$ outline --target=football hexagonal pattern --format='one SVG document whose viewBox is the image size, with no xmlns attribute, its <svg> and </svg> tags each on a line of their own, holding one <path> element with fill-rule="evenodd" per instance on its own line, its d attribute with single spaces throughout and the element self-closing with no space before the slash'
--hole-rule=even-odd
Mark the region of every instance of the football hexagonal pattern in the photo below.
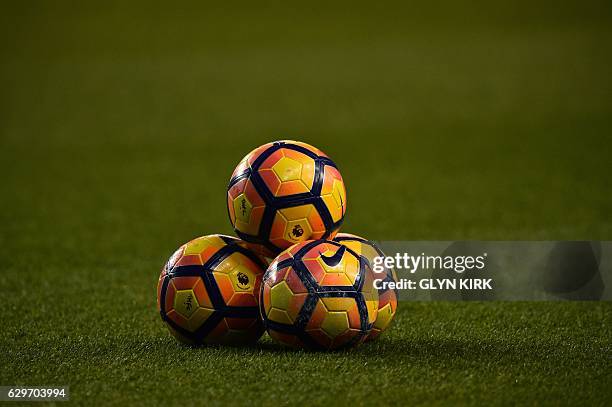
<svg viewBox="0 0 612 407">
<path fill-rule="evenodd" d="M 231 177 L 227 194 L 227 204 L 230 220 L 238 236 L 249 244 L 254 251 L 271 258 L 291 245 L 307 240 L 332 238 L 344 220 L 346 208 L 346 191 L 342 177 L 335 164 L 329 157 L 316 148 L 305 143 L 292 141 L 278 141 L 261 146 L 251 152 L 238 164 Z"/>
<path fill-rule="evenodd" d="M 378 290 L 379 298 L 379 306 L 376 320 L 369 335 L 365 341 L 376 339 L 384 331 L 388 328 L 395 315 L 398 304 L 398 296 L 397 291 L 386 288 Z M 381 249 L 373 242 L 358 236 L 346 233 L 338 233 L 333 240 L 344 245 L 359 255 L 365 257 L 369 264 L 373 265 L 374 258 L 378 256 L 385 256 Z M 393 281 L 397 281 L 397 277 L 393 268 L 385 268 L 384 275 L 375 274 L 375 278 L 382 278 L 385 282 Z"/>
<path fill-rule="evenodd" d="M 171 257 L 162 269 L 158 284 L 158 307 L 161 316 L 174 336 L 181 341 L 190 344 L 247 343 L 256 341 L 263 332 L 263 326 L 259 318 L 258 301 L 265 264 L 261 258 L 247 248 L 244 242 L 232 237 L 221 235 L 209 235 L 194 239 L 180 247 Z"/>
<path fill-rule="evenodd" d="M 354 346 L 362 342 L 370 332 L 375 321 L 378 309 L 378 293 L 373 284 L 373 272 L 365 259 L 341 244 L 325 240 L 300 242 L 280 254 L 271 264 L 264 277 L 260 301 L 260 311 L 266 327 L 271 337 L 280 342 L 290 346 L 317 349 L 336 349 Z"/>
</svg>

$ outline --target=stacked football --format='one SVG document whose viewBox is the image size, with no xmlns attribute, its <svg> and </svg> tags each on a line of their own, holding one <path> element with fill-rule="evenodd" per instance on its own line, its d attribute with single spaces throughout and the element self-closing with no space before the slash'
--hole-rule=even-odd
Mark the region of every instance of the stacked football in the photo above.
<svg viewBox="0 0 612 407">
<path fill-rule="evenodd" d="M 346 192 L 343 179 L 335 163 L 319 149 L 305 143 L 293 141 L 279 141 L 262 145 L 244 157 L 232 174 L 227 191 L 227 202 L 229 217 L 238 238 L 218 234 L 199 237 L 181 246 L 170 258 L 163 268 L 158 283 L 158 308 L 171 333 L 180 341 L 190 344 L 246 344 L 256 342 L 266 329 L 273 339 L 289 346 L 313 349 L 337 349 L 349 347 L 377 337 L 389 326 L 397 307 L 397 293 L 392 290 L 376 290 L 373 279 L 396 280 L 393 269 L 386 270 L 383 275 L 376 275 L 370 268 L 374 257 L 384 255 L 374 243 L 354 235 L 339 233 L 346 211 Z"/>
</svg>

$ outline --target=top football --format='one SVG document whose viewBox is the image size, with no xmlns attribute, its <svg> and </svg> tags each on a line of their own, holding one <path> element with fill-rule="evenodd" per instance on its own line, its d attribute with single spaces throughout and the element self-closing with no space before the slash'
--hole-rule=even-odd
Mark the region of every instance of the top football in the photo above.
<svg viewBox="0 0 612 407">
<path fill-rule="evenodd" d="M 303 142 L 291 141 L 278 141 L 260 146 L 245 156 L 235 169 L 230 180 L 227 193 L 227 201 L 230 220 L 238 236 L 249 244 L 252 249 L 266 257 L 273 257 L 281 251 L 299 242 L 314 239 L 329 239 L 335 235 L 343 222 L 346 209 L 346 192 L 343 179 L 336 165 L 328 156 L 318 149 Z"/>
</svg>

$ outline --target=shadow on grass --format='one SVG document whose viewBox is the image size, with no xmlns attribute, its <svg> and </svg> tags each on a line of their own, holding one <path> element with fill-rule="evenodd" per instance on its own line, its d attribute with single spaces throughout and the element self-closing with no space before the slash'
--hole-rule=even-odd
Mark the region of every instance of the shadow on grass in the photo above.
<svg viewBox="0 0 612 407">
<path fill-rule="evenodd" d="M 355 348 L 330 351 L 296 349 L 272 342 L 267 338 L 255 344 L 243 345 L 207 345 L 195 347 L 177 343 L 173 345 L 170 337 L 168 341 L 158 341 L 157 344 L 166 343 L 165 349 L 182 349 L 196 351 L 210 351 L 238 355 L 251 355 L 264 354 L 272 356 L 300 356 L 327 355 L 343 358 L 389 360 L 406 359 L 419 360 L 434 359 L 438 361 L 464 359 L 462 360 L 503 359 L 510 360 L 514 359 L 523 361 L 527 358 L 533 360 L 547 359 L 559 351 L 558 346 L 552 343 L 524 344 L 515 343 L 509 340 L 482 340 L 451 338 L 432 338 L 411 340 L 399 338 L 382 338 L 376 341 L 365 343 Z"/>
<path fill-rule="evenodd" d="M 504 359 L 509 361 L 544 360 L 559 354 L 560 349 L 558 344 L 545 342 L 533 343 L 523 343 L 515 342 L 510 339 L 505 340 L 462 338 L 426 338 L 410 340 L 403 338 L 383 338 L 376 341 L 365 343 L 355 348 L 332 351 L 316 351 L 290 348 L 273 342 L 262 342 L 242 348 L 247 351 L 270 354 L 281 354 L 304 355 L 308 356 L 326 354 L 344 358 L 350 358 L 368 360 L 373 358 L 390 362 L 400 359 L 423 360 L 435 360 L 441 362 L 448 360 L 497 360 Z"/>
</svg>

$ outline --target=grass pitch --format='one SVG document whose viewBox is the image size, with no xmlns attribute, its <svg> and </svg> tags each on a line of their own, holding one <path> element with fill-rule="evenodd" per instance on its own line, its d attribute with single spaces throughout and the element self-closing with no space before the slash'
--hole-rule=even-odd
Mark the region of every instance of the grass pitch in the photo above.
<svg viewBox="0 0 612 407">
<path fill-rule="evenodd" d="M 349 352 L 315 354 L 281 350 L 268 339 L 251 348 L 186 348 L 174 343 L 155 311 L 155 289 L 160 266 L 178 245 L 201 234 L 231 233 L 225 207 L 225 187 L 234 165 L 253 147 L 273 139 L 296 138 L 317 145 L 337 161 L 348 187 L 346 231 L 381 240 L 470 239 L 608 239 L 612 237 L 610 158 L 611 118 L 612 13 L 607 2 L 475 3 L 470 7 L 447 4 L 314 4 L 301 7 L 236 5 L 231 8 L 165 9 L 161 4 L 112 2 L 90 7 L 68 3 L 13 5 L 0 14 L 0 162 L 3 168 L 0 207 L 0 294 L 3 305 L 0 334 L 0 384 L 70 385 L 73 402 L 194 404 L 309 403 L 323 404 L 426 403 L 611 404 L 610 356 L 612 312 L 611 303 L 402 303 L 393 329 L 378 341 Z"/>
<path fill-rule="evenodd" d="M 2 333 L 2 383 L 71 384 L 71 399 L 80 403 L 131 403 L 240 405 L 269 404 L 347 405 L 456 403 L 477 404 L 513 404 L 517 403 L 606 405 L 610 399 L 610 355 L 612 318 L 609 303 L 402 303 L 393 329 L 378 341 L 347 352 L 319 353 L 283 350 L 266 338 L 252 348 L 190 348 L 177 344 L 160 325 L 158 316 L 151 310 L 150 291 L 137 296 L 118 281 L 106 289 L 116 290 L 115 296 L 109 295 L 102 283 L 89 285 L 88 293 L 60 293 L 62 300 L 53 295 L 51 310 L 42 298 L 29 304 L 32 309 L 21 313 L 21 319 L 32 321 L 25 326 L 14 323 Z M 8 308 L 12 310 L 28 301 L 21 296 Z"/>
</svg>

